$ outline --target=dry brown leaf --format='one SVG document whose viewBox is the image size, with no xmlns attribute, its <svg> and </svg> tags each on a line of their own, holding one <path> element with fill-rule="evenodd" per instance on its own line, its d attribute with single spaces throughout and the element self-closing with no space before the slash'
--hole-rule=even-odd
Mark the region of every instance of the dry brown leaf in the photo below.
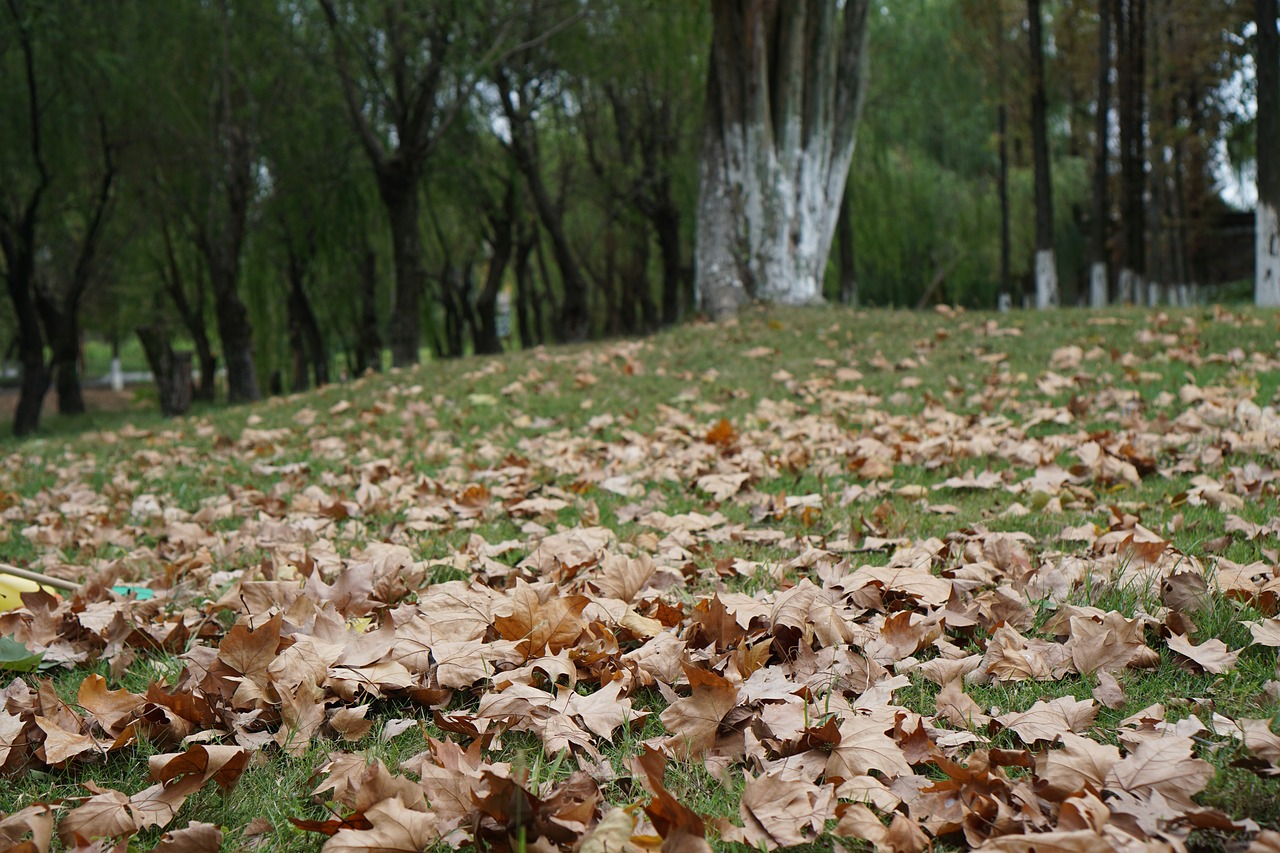
<svg viewBox="0 0 1280 853">
<path fill-rule="evenodd" d="M 691 695 L 674 700 L 659 716 L 669 735 L 666 742 L 667 748 L 682 756 L 693 758 L 700 756 L 715 745 L 719 728 L 726 715 L 738 704 L 738 689 L 729 680 L 712 672 L 686 663 L 683 668 L 691 689 Z"/>
<path fill-rule="evenodd" d="M 753 847 L 769 850 L 808 843 L 822 833 L 825 823 L 834 808 L 831 786 L 820 786 L 798 779 L 785 779 L 778 775 L 747 776 L 740 806 L 742 828 L 725 823 L 721 825 L 721 836 L 724 841 L 741 843 Z"/>
<path fill-rule="evenodd" d="M 1170 650 L 1193 663 L 1199 669 L 1212 674 L 1221 674 L 1233 668 L 1240 652 L 1231 652 L 1221 640 L 1215 638 L 1198 645 L 1193 645 L 1185 635 L 1173 634 L 1166 641 Z"/>
<path fill-rule="evenodd" d="M 996 722 L 1014 731 L 1026 745 L 1033 745 L 1038 741 L 1052 741 L 1065 732 L 1078 733 L 1090 728 L 1099 710 L 1094 700 L 1078 700 L 1068 696 L 1047 701 L 1039 700 L 1027 711 L 1010 713 L 995 717 Z"/>
<path fill-rule="evenodd" d="M 1093 690 L 1093 698 L 1106 707 L 1115 710 L 1124 707 L 1128 701 L 1128 697 L 1120 685 L 1116 677 L 1106 670 L 1099 670 L 1097 674 L 1098 685 Z"/>
<path fill-rule="evenodd" d="M 894 739 L 886 734 L 887 726 L 871 717 L 852 715 L 842 720 L 839 727 L 840 739 L 830 750 L 824 773 L 829 779 L 838 778 L 847 779 L 868 774 L 872 769 L 891 779 L 900 775 L 911 775 L 911 768 L 902 749 Z"/>
<path fill-rule="evenodd" d="M 1036 777 L 1049 787 L 1046 795 L 1054 799 L 1061 800 L 1079 791 L 1091 789 L 1095 792 L 1101 792 L 1109 773 L 1121 758 L 1119 748 L 1065 731 L 1060 737 L 1062 749 L 1049 749 L 1036 758 Z"/>
<path fill-rule="evenodd" d="M 212 824 L 193 821 L 185 828 L 168 832 L 164 834 L 154 849 L 154 853 L 219 853 L 223 838 L 222 830 Z"/>
<path fill-rule="evenodd" d="M 371 826 L 369 830 L 341 829 L 326 842 L 322 849 L 326 853 L 417 853 L 427 849 L 439 839 L 436 818 L 428 812 L 412 810 L 395 798 L 379 801 L 363 814 Z"/>
<path fill-rule="evenodd" d="M 1106 787 L 1111 790 L 1122 791 L 1140 796 L 1149 796 L 1157 792 L 1171 802 L 1189 808 L 1195 807 L 1190 798 L 1201 791 L 1214 774 L 1213 767 L 1208 762 L 1193 757 L 1193 741 L 1189 737 L 1169 736 L 1142 741 L 1131 754 L 1112 766 L 1106 780 Z"/>
<path fill-rule="evenodd" d="M 1039 832 L 1022 835 L 1006 835 L 991 839 L 983 845 L 982 850 L 1000 851 L 1000 853 L 1120 853 L 1108 838 L 1092 830 L 1078 830 L 1074 831 Z"/>
<path fill-rule="evenodd" d="M 30 850 L 36 853 L 48 853 L 53 833 L 54 817 L 54 806 L 42 803 L 37 803 L 0 819 L 0 844 L 5 845 L 5 849 Z M 19 845 L 25 839 L 30 847 L 24 848 Z"/>
</svg>

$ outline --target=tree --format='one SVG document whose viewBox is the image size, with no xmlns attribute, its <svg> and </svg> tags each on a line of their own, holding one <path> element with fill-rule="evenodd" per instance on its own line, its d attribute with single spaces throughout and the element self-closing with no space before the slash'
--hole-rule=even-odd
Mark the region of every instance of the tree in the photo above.
<svg viewBox="0 0 1280 853">
<path fill-rule="evenodd" d="M 423 180 L 439 142 L 470 101 L 483 69 L 500 61 L 507 50 L 528 48 L 529 43 L 510 47 L 511 21 L 502 18 L 500 5 L 492 0 L 481 3 L 459 0 L 406 2 L 399 0 L 364 3 L 318 0 L 331 35 L 331 49 L 349 117 L 372 169 L 388 219 L 392 241 L 395 275 L 395 297 L 390 332 L 393 364 L 400 366 L 418 363 L 421 338 L 420 299 L 425 287 L 421 223 Z M 535 44 L 558 29 L 554 27 L 534 38 Z"/>
<path fill-rule="evenodd" d="M 1035 264 L 1036 308 L 1055 307 L 1059 302 L 1059 293 L 1054 240 L 1052 188 L 1047 130 L 1041 4 L 1040 0 L 1028 0 L 1031 81 L 1032 85 L 1031 105 L 1032 140 L 1035 181 L 1036 246 Z"/>
<path fill-rule="evenodd" d="M 1280 307 L 1280 36 L 1277 32 L 1277 0 L 1256 0 L 1257 46 L 1256 50 L 1257 82 L 1257 127 L 1256 131 L 1257 203 L 1255 215 L 1256 241 L 1255 301 L 1259 306 Z"/>
<path fill-rule="evenodd" d="M 9 117 L 24 131 L 25 139 L 15 144 L 15 149 L 29 157 L 29 162 L 20 162 L 8 156 L 1 160 L 0 189 L 4 194 L 0 207 L 0 246 L 5 260 L 4 275 L 14 310 L 18 335 L 17 346 L 21 372 L 20 396 L 15 412 L 13 431 L 18 436 L 27 435 L 37 429 L 49 375 L 45 359 L 44 340 L 34 292 L 38 227 L 45 197 L 53 178 L 47 159 L 44 133 L 49 103 L 42 95 L 36 55 L 36 35 L 33 31 L 33 20 L 25 4 L 15 0 L 6 0 L 8 22 L 17 41 L 16 57 L 10 60 L 8 40 L 0 44 L 0 57 L 8 68 L 14 61 L 18 65 L 23 99 Z"/>
<path fill-rule="evenodd" d="M 1115 20 L 1117 35 L 1120 143 L 1122 258 L 1118 279 L 1118 297 L 1121 302 L 1131 302 L 1142 296 L 1145 289 L 1146 232 L 1144 195 L 1146 172 L 1145 101 L 1144 92 L 1145 68 L 1146 0 L 1116 0 Z"/>
<path fill-rule="evenodd" d="M 1089 303 L 1091 307 L 1103 307 L 1109 302 L 1109 279 L 1107 259 L 1107 236 L 1110 213 L 1108 171 L 1109 129 L 1111 77 L 1111 0 L 1098 0 L 1098 43 L 1097 98 L 1095 106 L 1095 125 L 1092 206 L 1090 229 L 1090 280 Z"/>
<path fill-rule="evenodd" d="M 854 145 L 866 83 L 868 0 L 846 0 L 842 12 L 829 0 L 713 0 L 713 25 L 697 217 L 696 286 L 701 307 L 714 318 L 730 315 L 750 298 L 793 304 L 818 302 Z"/>
</svg>

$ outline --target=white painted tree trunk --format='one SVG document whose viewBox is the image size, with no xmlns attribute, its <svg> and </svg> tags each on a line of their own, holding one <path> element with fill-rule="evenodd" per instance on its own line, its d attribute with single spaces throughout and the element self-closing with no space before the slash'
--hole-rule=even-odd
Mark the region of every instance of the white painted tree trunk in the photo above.
<svg viewBox="0 0 1280 853">
<path fill-rule="evenodd" d="M 1132 269 L 1122 268 L 1118 276 L 1117 285 L 1117 303 L 1122 304 L 1132 304 L 1139 289 L 1139 278 Z"/>
<path fill-rule="evenodd" d="M 109 384 L 112 391 L 121 392 L 124 388 L 124 381 L 122 367 L 120 358 L 117 356 L 111 358 L 109 372 Z"/>
<path fill-rule="evenodd" d="M 1146 305 L 1153 307 L 1159 305 L 1161 301 L 1162 288 L 1159 282 L 1149 281 L 1147 284 L 1147 296 Z"/>
<path fill-rule="evenodd" d="M 1256 240 L 1255 303 L 1263 307 L 1280 307 L 1280 220 L 1277 215 L 1277 209 L 1259 198 L 1255 214 Z"/>
<path fill-rule="evenodd" d="M 853 151 L 865 80 L 867 0 L 847 0 L 842 10 L 828 0 L 791 0 L 765 15 L 765 4 L 746 4 L 733 0 L 714 0 L 714 29 L 700 176 L 694 278 L 700 307 L 715 319 L 734 314 L 750 298 L 794 306 L 821 302 L 824 278 Z"/>
<path fill-rule="evenodd" d="M 1042 309 L 1046 308 L 1057 307 L 1060 301 L 1055 252 L 1051 249 L 1037 250 L 1035 257 L 1036 299 L 1036 307 Z"/>
<path fill-rule="evenodd" d="M 1000 313 L 1006 313 L 1011 310 L 1013 302 L 1011 294 L 1007 293 L 1000 293 L 998 296 L 998 309 Z"/>
<path fill-rule="evenodd" d="M 1090 274 L 1089 306 L 1093 308 L 1105 307 L 1108 303 L 1108 273 L 1106 264 L 1102 262 L 1096 262 L 1091 265 Z"/>
</svg>

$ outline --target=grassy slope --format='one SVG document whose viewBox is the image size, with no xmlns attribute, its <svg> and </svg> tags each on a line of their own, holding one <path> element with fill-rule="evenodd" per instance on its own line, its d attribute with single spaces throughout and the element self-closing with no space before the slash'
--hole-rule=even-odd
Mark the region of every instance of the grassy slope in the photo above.
<svg viewBox="0 0 1280 853">
<path fill-rule="evenodd" d="M 597 443 L 593 452 L 663 428 L 674 410 L 692 417 L 703 431 L 725 417 L 739 429 L 770 428 L 761 400 L 786 401 L 856 434 L 873 430 L 878 411 L 915 415 L 932 398 L 959 414 L 1023 419 L 1039 405 L 1059 406 L 1110 389 L 1134 389 L 1141 395 L 1136 410 L 1151 419 L 1161 404 L 1175 418 L 1180 387 L 1187 383 L 1244 390 L 1263 406 L 1276 400 L 1278 375 L 1230 354 L 1236 347 L 1275 359 L 1276 314 L 1217 315 L 1211 310 L 1089 313 L 1074 311 L 1001 316 L 856 312 L 829 310 L 753 312 L 729 327 L 689 326 L 642 340 L 443 363 L 247 407 L 211 411 L 169 424 L 143 417 L 146 435 L 114 430 L 6 444 L 0 505 L 10 507 L 0 534 L 0 561 L 24 564 L 40 560 L 86 565 L 136 552 L 111 545 L 45 547 L 21 532 L 35 521 L 24 510 L 74 482 L 123 495 L 155 494 L 163 504 L 194 512 L 234 487 L 278 495 L 287 503 L 308 485 L 385 456 L 407 472 L 451 483 L 480 475 L 499 461 L 503 450 L 526 454 L 530 437 L 561 434 Z M 1100 489 L 1098 502 L 1060 513 L 1005 514 L 1012 504 L 1029 498 L 997 491 L 930 491 L 928 501 L 954 504 L 953 516 L 929 512 L 910 493 L 842 506 L 838 498 L 846 487 L 868 484 L 854 472 L 820 475 L 798 454 L 784 476 L 754 485 L 761 494 L 825 495 L 822 512 L 762 523 L 794 534 L 861 535 L 876 511 L 885 536 L 922 540 L 981 523 L 994 530 L 1026 531 L 1045 547 L 1064 526 L 1093 522 L 1106 527 L 1109 504 L 1138 512 L 1147 528 L 1166 531 L 1177 548 L 1210 564 L 1217 555 L 1242 563 L 1264 558 L 1265 540 L 1220 542 L 1225 513 L 1211 506 L 1187 506 L 1181 499 L 1197 472 L 1215 476 L 1247 459 L 1227 458 L 1219 469 L 1146 477 L 1140 485 Z M 1153 702 L 1182 697 L 1206 703 L 1170 703 L 1170 720 L 1187 715 L 1272 716 L 1262 685 L 1276 676 L 1276 650 L 1254 646 L 1224 675 L 1192 674 L 1178 665 L 1151 631 L 1147 641 L 1163 655 L 1159 668 L 1122 677 L 1129 704 L 1098 716 L 1097 737 L 1113 739 L 1116 722 Z M 183 816 L 236 828 L 261 815 L 272 822 L 276 849 L 315 850 L 317 839 L 292 829 L 287 816 L 326 816 L 307 796 L 313 770 L 336 744 L 317 742 L 305 757 L 263 754 L 232 795 L 205 790 L 185 805 Z M 340 550 L 379 540 L 407 543 L 419 559 L 447 558 L 477 532 L 491 542 L 523 537 L 517 520 L 493 511 L 471 524 L 421 534 L 405 529 L 402 509 L 340 523 Z M 84 778 L 133 791 L 145 784 L 146 745 L 93 766 L 32 773 L 0 789 L 0 811 L 11 811 L 38 798 L 79 795 Z M 557 467 L 556 460 L 533 458 L 534 479 L 571 502 L 545 523 L 569 527 L 594 514 L 624 542 L 637 542 L 642 526 L 618 521 L 618 510 L 632 502 Z M 1205 751 L 1219 773 L 1201 801 L 1272 826 L 1280 824 L 1280 787 L 1230 765 L 1232 751 Z M 1059 681 L 972 687 L 970 693 L 982 706 L 1021 711 L 1040 698 L 1091 695 L 1094 679 L 1075 676 Z M 703 814 L 737 815 L 737 791 L 710 781 L 702 767 L 689 764 L 668 780 L 675 795 Z M 426 711 L 400 700 L 375 704 L 378 718 L 421 717 L 421 728 L 383 744 L 373 733 L 355 747 L 395 762 L 422 749 L 425 734 L 439 735 Z M 1243 649 L 1250 637 L 1241 621 L 1261 617 L 1249 604 L 1217 597 L 1196 619 L 1202 633 Z M 1036 388 L 1054 349 L 1069 344 L 1102 348 L 1106 356 L 1081 363 L 1076 385 L 1047 394 Z M 1073 600 L 1127 613 L 1159 608 L 1158 590 L 1099 586 L 1078 589 Z M 715 508 L 711 498 L 679 480 L 644 482 L 656 506 L 670 513 Z M 506 738 L 504 751 L 529 765 L 535 779 L 567 775 L 571 763 L 543 754 L 534 738 Z M 984 465 L 973 459 L 936 468 L 897 465 L 892 484 L 931 486 Z M 1031 426 L 1033 436 L 1124 429 L 1120 408 L 1087 411 L 1081 423 Z M 174 678 L 182 663 L 163 655 L 140 660 L 112 684 L 141 691 L 152 678 Z M 727 555 L 777 564 L 795 556 L 786 549 L 737 543 L 697 554 L 700 569 Z M 864 378 L 843 386 L 880 398 L 873 405 L 828 402 L 823 384 L 840 368 L 856 368 Z M 621 770 L 641 740 L 662 733 L 656 714 L 605 752 Z M 224 447 L 247 427 L 288 431 L 255 453 Z M 922 713 L 930 712 L 937 687 L 918 677 L 896 699 Z M 1261 524 L 1277 515 L 1275 492 L 1234 512 Z M 231 571 L 255 565 L 265 554 L 244 549 L 220 556 L 216 569 Z M 330 459 L 312 453 L 312 442 L 327 435 L 340 436 L 351 455 Z M 56 675 L 58 690 L 69 699 L 86 672 L 84 668 Z M 754 591 L 769 582 L 758 577 L 725 579 L 725 588 Z M 747 508 L 728 501 L 717 508 L 733 521 L 752 523 Z M 136 544 L 165 552 L 161 529 L 154 529 Z M 293 462 L 307 462 L 306 476 L 265 472 Z M 805 445 L 803 436 L 779 441 L 779 459 Z M 172 442 L 192 449 L 180 465 L 166 453 Z M 1179 347 L 1198 356 L 1195 366 L 1167 354 Z M 317 413 L 313 426 L 300 426 L 296 414 L 305 408 Z M 638 706 L 662 709 L 657 693 L 637 698 Z M 241 519 L 214 521 L 213 529 L 230 534 Z M 713 589 L 704 572 L 688 600 Z M 138 573 L 161 562 L 134 554 Z M 854 561 L 882 563 L 888 554 L 868 552 Z M 434 579 L 455 578 L 455 570 L 439 565 Z M 632 797 L 619 787 L 610 799 L 624 803 Z M 993 745 L 1015 746 L 1008 730 Z M 1065 448 L 1059 462 L 1071 466 L 1077 459 Z"/>
</svg>

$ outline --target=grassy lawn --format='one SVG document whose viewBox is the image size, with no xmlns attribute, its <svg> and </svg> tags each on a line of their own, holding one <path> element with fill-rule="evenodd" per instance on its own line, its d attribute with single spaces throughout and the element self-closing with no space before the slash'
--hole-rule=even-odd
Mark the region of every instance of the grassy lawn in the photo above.
<svg viewBox="0 0 1280 853">
<path fill-rule="evenodd" d="M 80 836 L 128 836 L 140 850 L 185 827 L 178 849 L 279 850 L 426 848 L 571 849 L 589 831 L 601 849 L 700 849 L 702 834 L 718 850 L 849 844 L 956 849 L 1029 833 L 1074 833 L 1061 849 L 1118 849 L 1142 836 L 1225 850 L 1280 822 L 1280 740 L 1272 732 L 1280 696 L 1277 474 L 1280 314 L 1242 309 L 1063 311 L 1011 314 L 858 312 L 829 309 L 752 311 L 728 326 L 690 325 L 649 338 L 439 363 L 245 407 L 203 410 L 183 420 L 101 414 L 90 431 L 0 444 L 0 561 L 87 583 L 76 596 L 33 595 L 0 618 L 9 683 L 0 717 L 0 814 L 0 839 L 15 843 L 51 824 L 66 849 Z M 136 601 L 111 592 L 112 584 L 150 587 L 155 597 Z"/>
</svg>

